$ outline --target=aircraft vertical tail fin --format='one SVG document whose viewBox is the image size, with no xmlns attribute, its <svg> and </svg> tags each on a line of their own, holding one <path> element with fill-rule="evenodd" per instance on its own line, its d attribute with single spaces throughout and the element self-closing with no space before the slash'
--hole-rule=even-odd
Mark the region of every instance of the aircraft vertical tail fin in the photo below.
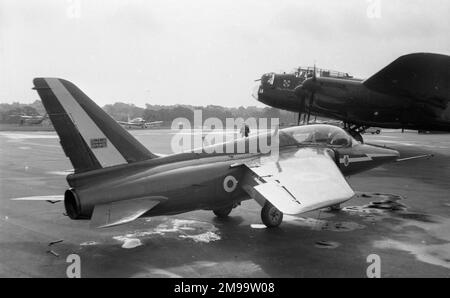
<svg viewBox="0 0 450 298">
<path fill-rule="evenodd" d="M 76 173 L 84 172 L 101 168 L 140 161 L 157 157 L 149 151 L 120 125 L 108 115 L 85 94 L 71 82 L 56 78 L 34 78 L 34 87 L 37 91 L 57 133 L 64 151 L 71 161 Z"/>
</svg>

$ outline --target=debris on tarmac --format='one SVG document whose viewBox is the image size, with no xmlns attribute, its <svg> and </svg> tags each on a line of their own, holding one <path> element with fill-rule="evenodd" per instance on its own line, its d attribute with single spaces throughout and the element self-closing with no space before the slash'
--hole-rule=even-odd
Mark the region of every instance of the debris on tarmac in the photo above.
<svg viewBox="0 0 450 298">
<path fill-rule="evenodd" d="M 62 242 L 65 240 L 56 240 L 58 241 L 53 241 L 48 244 L 48 246 L 51 246 Z"/>
<path fill-rule="evenodd" d="M 340 244 L 336 242 L 330 241 L 320 240 L 315 243 L 315 247 L 320 248 L 330 249 L 334 249 L 340 246 Z"/>
<path fill-rule="evenodd" d="M 57 257 L 59 257 L 59 254 L 52 250 L 48 250 L 47 253 L 51 254 Z"/>
</svg>

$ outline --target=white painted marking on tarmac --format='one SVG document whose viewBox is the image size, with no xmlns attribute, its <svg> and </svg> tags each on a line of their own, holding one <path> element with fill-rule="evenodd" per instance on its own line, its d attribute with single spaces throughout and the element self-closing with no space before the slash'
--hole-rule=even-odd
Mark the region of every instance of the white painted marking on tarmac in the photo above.
<svg viewBox="0 0 450 298">
<path fill-rule="evenodd" d="M 6 132 L 0 132 L 0 136 L 6 137 L 6 138 L 14 140 L 31 139 L 56 139 L 59 137 L 55 134 L 42 134 L 38 133 L 32 134 L 16 133 Z"/>
<path fill-rule="evenodd" d="M 68 169 L 70 170 L 57 171 L 53 171 L 45 172 L 49 174 L 55 175 L 68 176 L 66 175 L 72 174 L 74 173 L 74 169 Z"/>
<path fill-rule="evenodd" d="M 64 200 L 64 195 L 48 195 L 46 196 L 35 196 L 25 197 L 13 198 L 10 200 L 21 201 L 59 201 Z"/>
<path fill-rule="evenodd" d="M 266 229 L 267 227 L 263 224 L 251 224 L 250 227 L 254 229 Z"/>
</svg>

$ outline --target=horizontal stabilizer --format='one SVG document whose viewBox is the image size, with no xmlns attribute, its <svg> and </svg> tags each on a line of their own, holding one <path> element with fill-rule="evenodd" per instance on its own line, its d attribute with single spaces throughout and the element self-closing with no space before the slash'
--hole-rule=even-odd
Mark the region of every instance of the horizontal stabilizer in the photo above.
<svg viewBox="0 0 450 298">
<path fill-rule="evenodd" d="M 153 197 L 148 197 L 125 200 L 95 206 L 90 225 L 93 228 L 105 228 L 128 223 L 137 219 L 162 201 L 168 199 L 160 196 L 155 196 Z"/>
</svg>

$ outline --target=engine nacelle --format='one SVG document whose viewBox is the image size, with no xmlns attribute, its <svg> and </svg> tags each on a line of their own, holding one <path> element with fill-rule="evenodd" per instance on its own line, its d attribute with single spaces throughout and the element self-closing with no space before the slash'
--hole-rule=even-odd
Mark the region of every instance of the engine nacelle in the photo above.
<svg viewBox="0 0 450 298">
<path fill-rule="evenodd" d="M 65 191 L 64 197 L 64 201 L 65 209 L 67 214 L 70 218 L 75 220 L 80 219 L 89 219 L 91 215 L 85 214 L 83 214 L 82 209 L 81 203 L 77 194 L 74 189 L 69 189 Z"/>
</svg>

